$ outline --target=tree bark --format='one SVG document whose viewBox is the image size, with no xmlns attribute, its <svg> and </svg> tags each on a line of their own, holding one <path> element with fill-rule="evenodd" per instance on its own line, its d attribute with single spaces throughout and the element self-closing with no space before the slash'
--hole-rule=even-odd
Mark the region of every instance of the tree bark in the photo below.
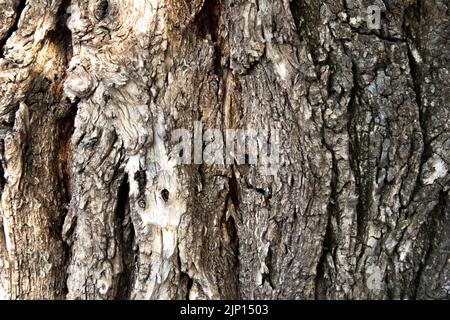
<svg viewBox="0 0 450 320">
<path fill-rule="evenodd" d="M 448 299 L 450 294 L 450 173 L 448 1 L 440 0 L 278 0 L 135 0 L 0 0 L 0 194 L 0 298 L 7 299 Z M 227 129 L 279 130 L 279 163 L 275 174 L 263 174 L 257 164 L 210 165 L 206 164 L 175 165 L 170 152 L 176 143 L 170 138 L 173 130 L 185 128 L 193 132 L 196 123 L 225 133 Z M 377 4 L 382 10 L 380 30 L 367 27 L 367 7 Z"/>
</svg>

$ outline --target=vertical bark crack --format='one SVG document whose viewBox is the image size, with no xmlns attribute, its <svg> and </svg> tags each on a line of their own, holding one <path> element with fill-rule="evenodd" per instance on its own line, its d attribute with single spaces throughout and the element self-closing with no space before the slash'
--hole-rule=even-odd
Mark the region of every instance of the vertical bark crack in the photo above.
<svg viewBox="0 0 450 320">
<path fill-rule="evenodd" d="M 331 184 L 330 186 L 331 190 L 330 201 L 327 207 L 327 214 L 328 218 L 324 237 L 321 248 L 322 251 L 317 266 L 315 284 L 315 299 L 326 299 L 327 286 L 325 277 L 326 265 L 326 259 L 328 254 L 333 254 L 335 247 L 334 233 L 333 230 L 332 221 L 336 214 L 336 206 L 338 202 L 337 198 L 338 169 L 337 162 L 334 150 L 327 144 L 323 137 L 322 143 L 331 154 L 332 156 L 332 169 Z"/>
<path fill-rule="evenodd" d="M 352 65 L 353 85 L 350 94 L 350 98 L 347 110 L 348 117 L 347 124 L 347 129 L 349 137 L 349 155 L 350 165 L 354 174 L 356 189 L 359 195 L 356 207 L 357 232 L 356 237 L 360 243 L 364 243 L 363 237 L 365 225 L 365 218 L 368 206 L 367 199 L 368 194 L 365 189 L 363 179 L 362 173 L 360 169 L 360 162 L 359 155 L 364 154 L 361 150 L 360 146 L 361 142 L 358 137 L 356 114 L 358 106 L 357 103 L 357 93 L 360 89 L 358 85 L 358 69 L 355 61 L 352 61 Z"/>
<path fill-rule="evenodd" d="M 127 174 L 126 173 L 118 189 L 116 213 L 115 216 L 117 220 L 117 232 L 118 230 L 117 239 L 119 240 L 122 254 L 122 271 L 119 277 L 116 299 L 129 299 L 131 295 L 132 285 L 134 281 L 135 258 L 136 254 L 134 248 L 135 231 L 130 216 L 130 201 L 129 196 L 130 188 Z"/>
</svg>

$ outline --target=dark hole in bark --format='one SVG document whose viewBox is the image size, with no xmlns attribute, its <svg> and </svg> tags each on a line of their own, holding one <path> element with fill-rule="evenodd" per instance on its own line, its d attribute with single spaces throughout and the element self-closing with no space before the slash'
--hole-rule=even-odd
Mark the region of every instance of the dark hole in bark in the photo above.
<svg viewBox="0 0 450 320">
<path fill-rule="evenodd" d="M 239 189 L 237 180 L 235 175 L 233 173 L 233 175 L 229 180 L 229 195 L 234 206 L 237 207 L 239 206 Z"/>
<path fill-rule="evenodd" d="M 198 14 L 195 20 L 195 24 L 198 36 L 203 39 L 205 39 L 209 36 L 211 40 L 214 44 L 214 71 L 218 76 L 222 76 L 222 58 L 225 53 L 225 46 L 223 38 L 219 34 L 220 25 L 221 9 L 221 0 L 206 0 L 202 8 Z"/>
<path fill-rule="evenodd" d="M 164 201 L 167 202 L 169 198 L 170 194 L 170 193 L 167 189 L 163 189 L 161 192 L 161 195 Z"/>
<path fill-rule="evenodd" d="M 94 14 L 96 19 L 99 21 L 103 20 L 108 15 L 109 11 L 109 4 L 107 0 L 102 0 L 98 1 Z"/>
<path fill-rule="evenodd" d="M 189 294 L 192 288 L 193 284 L 193 280 L 188 274 L 181 272 L 182 277 L 185 277 L 186 279 L 186 295 L 185 299 L 187 300 L 191 300 L 189 298 Z"/>
<path fill-rule="evenodd" d="M 201 38 L 205 38 L 209 34 L 213 42 L 216 42 L 218 37 L 218 32 L 220 13 L 220 0 L 206 0 L 202 8 L 198 14 L 195 20 L 195 24 L 197 28 L 197 31 Z"/>
<path fill-rule="evenodd" d="M 143 209 L 145 209 L 146 205 L 146 201 L 142 198 L 138 200 L 138 206 Z"/>
</svg>

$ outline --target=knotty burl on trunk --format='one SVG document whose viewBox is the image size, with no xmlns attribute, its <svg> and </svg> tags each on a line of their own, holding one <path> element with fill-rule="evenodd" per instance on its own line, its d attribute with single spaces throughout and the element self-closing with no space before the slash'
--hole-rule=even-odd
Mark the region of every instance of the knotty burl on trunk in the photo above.
<svg viewBox="0 0 450 320">
<path fill-rule="evenodd" d="M 5 0 L 0 2 L 0 151 L 1 155 L 0 256 L 0 297 L 7 299 L 362 299 L 448 299 L 450 291 L 449 268 L 450 233 L 449 168 L 450 161 L 448 39 L 449 18 L 446 0 L 322 0 L 135 0 Z M 256 165 L 238 164 L 227 166 L 199 164 L 176 166 L 169 156 L 172 130 L 191 127 L 195 121 L 214 129 L 277 129 L 280 135 L 280 165 L 276 175 L 262 175 Z M 378 5 L 382 10 L 380 30 L 368 30 L 365 15 L 370 5 Z"/>
</svg>

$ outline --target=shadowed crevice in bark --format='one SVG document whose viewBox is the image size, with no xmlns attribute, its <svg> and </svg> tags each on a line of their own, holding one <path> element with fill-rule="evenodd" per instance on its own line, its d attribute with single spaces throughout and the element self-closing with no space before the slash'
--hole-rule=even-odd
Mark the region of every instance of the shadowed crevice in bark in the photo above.
<svg viewBox="0 0 450 320">
<path fill-rule="evenodd" d="M 184 280 L 186 283 L 186 294 L 185 298 L 186 300 L 190 300 L 189 298 L 189 294 L 192 288 L 193 284 L 193 280 L 187 273 L 181 272 L 180 271 L 181 275 L 180 277 L 182 282 Z"/>
<path fill-rule="evenodd" d="M 60 54 L 65 57 L 65 64 L 67 67 L 73 55 L 72 40 L 72 34 L 70 30 L 67 25 L 67 21 L 69 17 L 68 8 L 71 4 L 71 0 L 63 0 L 60 6 L 56 15 L 55 29 L 48 32 L 48 38 L 55 43 L 60 50 Z M 65 81 L 66 74 L 63 75 Z"/>
<path fill-rule="evenodd" d="M 231 177 L 229 179 L 229 195 L 228 193 L 229 198 L 226 200 L 231 200 L 236 210 L 238 209 L 240 201 L 239 198 L 239 184 L 235 173 L 233 168 Z"/>
<path fill-rule="evenodd" d="M 275 291 L 276 287 L 274 284 L 272 273 L 273 273 L 273 266 L 272 268 L 273 260 L 273 250 L 270 246 L 265 260 L 265 263 L 267 267 L 267 272 L 262 273 L 262 285 L 266 284 L 266 282 L 273 291 L 274 289 Z"/>
<path fill-rule="evenodd" d="M 218 288 L 223 296 L 229 299 L 237 299 L 239 296 L 239 239 L 235 219 L 235 215 L 239 208 L 240 201 L 239 198 L 239 185 L 233 170 L 230 177 L 228 179 L 228 193 L 226 196 L 224 207 L 224 211 L 220 219 L 221 234 L 222 236 L 220 249 L 220 253 L 226 262 L 229 273 L 227 275 L 228 279 L 227 284 L 228 288 Z"/>
<path fill-rule="evenodd" d="M 14 24 L 11 27 L 6 35 L 3 39 L 0 39 L 0 59 L 5 57 L 4 56 L 4 45 L 5 47 L 7 41 L 13 34 L 18 28 L 18 24 L 20 20 L 23 10 L 25 9 L 27 0 L 21 0 L 18 5 L 17 9 L 16 10 L 16 16 Z"/>
<path fill-rule="evenodd" d="M 69 210 L 72 197 L 73 187 L 73 182 L 72 173 L 73 165 L 72 160 L 74 148 L 72 142 L 72 138 L 75 128 L 75 120 L 78 110 L 78 99 L 73 104 L 67 99 L 62 99 L 63 95 L 63 84 L 67 77 L 67 71 L 55 80 L 60 82 L 57 86 L 58 88 L 55 99 L 60 102 L 53 111 L 57 122 L 58 137 L 57 144 L 57 156 L 56 161 L 58 177 L 63 204 L 61 220 L 58 230 L 61 236 L 63 232 L 64 222 Z M 51 30 L 48 35 L 49 39 L 56 44 L 60 51 L 59 53 L 63 58 L 64 66 L 66 70 L 73 55 L 72 40 L 72 35 L 67 26 L 67 21 L 68 17 L 67 10 L 71 2 L 70 0 L 63 0 L 57 13 L 55 30 Z M 64 264 L 64 281 L 63 294 L 67 295 L 68 291 L 67 284 L 68 275 L 67 270 L 70 262 L 71 254 L 71 249 L 69 244 L 62 238 L 62 242 L 64 250 L 63 256 Z"/>
<path fill-rule="evenodd" d="M 368 156 L 365 151 L 369 142 L 366 142 L 366 146 L 363 145 L 364 141 L 359 140 L 359 132 L 357 128 L 358 124 L 357 116 L 358 108 L 360 108 L 358 97 L 358 92 L 362 90 L 359 86 L 358 81 L 358 76 L 359 72 L 357 67 L 356 62 L 352 61 L 352 70 L 353 82 L 350 94 L 350 99 L 347 108 L 348 119 L 347 124 L 347 129 L 349 137 L 349 157 L 350 165 L 354 174 L 355 178 L 356 189 L 359 195 L 356 207 L 356 221 L 357 229 L 356 238 L 360 244 L 364 243 L 365 218 L 367 215 L 369 206 L 368 191 L 367 189 L 369 184 L 367 179 L 361 171 L 361 163 L 364 161 L 359 157 Z"/>
<path fill-rule="evenodd" d="M 334 254 L 336 247 L 333 225 L 333 220 L 338 221 L 337 216 L 336 218 L 338 201 L 337 196 L 337 187 L 338 167 L 335 152 L 324 140 L 323 138 L 322 143 L 331 154 L 332 156 L 332 173 L 330 190 L 331 189 L 330 201 L 327 207 L 327 214 L 328 218 L 324 237 L 321 248 L 322 252 L 317 265 L 315 285 L 315 299 L 326 299 L 327 281 L 325 272 L 327 271 L 327 259 L 328 255 L 332 256 L 333 260 L 335 260 Z"/>
<path fill-rule="evenodd" d="M 56 157 L 55 161 L 58 184 L 58 188 L 61 199 L 61 214 L 59 218 L 58 228 L 54 233 L 61 241 L 64 252 L 62 258 L 64 262 L 64 281 L 63 292 L 64 296 L 68 292 L 67 285 L 67 269 L 70 259 L 70 246 L 62 239 L 62 234 L 65 218 L 67 216 L 72 196 L 72 187 L 73 182 L 72 177 L 72 164 L 73 146 L 71 140 L 74 128 L 74 124 L 76 112 L 76 106 L 74 106 L 69 114 L 65 118 L 57 119 L 57 131 L 58 133 L 56 145 Z"/>
<path fill-rule="evenodd" d="M 227 63 L 223 61 L 224 56 L 229 56 L 226 40 L 220 34 L 222 9 L 223 4 L 221 0 L 206 0 L 202 8 L 195 18 L 194 24 L 197 35 L 202 39 L 208 39 L 212 41 L 214 48 L 213 70 L 217 76 L 222 77 L 224 73 L 223 63 Z"/>
<path fill-rule="evenodd" d="M 71 104 L 64 118 L 56 118 L 57 124 L 57 128 L 58 136 L 57 134 L 56 159 L 55 159 L 58 177 L 59 190 L 61 190 L 62 195 L 65 206 L 69 205 L 72 195 L 72 165 L 73 145 L 71 140 L 74 129 L 75 118 L 77 112 L 77 108 L 76 104 Z"/>
<path fill-rule="evenodd" d="M 4 166 L 4 160 L 2 159 L 0 159 L 0 196 L 3 192 L 3 190 L 6 183 L 5 171 Z M 0 139 L 0 155 L 3 155 L 4 153 L 4 140 L 2 139 Z"/>
<path fill-rule="evenodd" d="M 361 172 L 361 165 L 365 161 L 360 157 L 370 157 L 366 152 L 371 141 L 361 141 L 359 138 L 358 125 L 358 121 L 356 117 L 358 108 L 362 107 L 358 104 L 358 91 L 362 90 L 358 84 L 358 69 L 355 62 L 352 62 L 353 85 L 347 110 L 348 114 L 348 132 L 350 140 L 349 148 L 350 160 L 350 164 L 355 177 L 356 189 L 358 192 L 358 202 L 356 206 L 356 238 L 360 244 L 364 244 L 365 221 L 370 205 L 369 193 L 370 183 L 370 177 L 367 177 L 365 172 Z"/>
<path fill-rule="evenodd" d="M 330 213 L 329 219 L 327 223 L 326 230 L 322 246 L 322 252 L 319 260 L 317 266 L 315 285 L 315 299 L 321 300 L 326 299 L 327 295 L 327 281 L 325 271 L 326 273 L 327 256 L 331 253 L 334 246 L 333 239 L 333 235 L 331 217 Z"/>
<path fill-rule="evenodd" d="M 126 173 L 118 190 L 117 199 L 116 215 L 117 223 L 117 239 L 119 240 L 122 254 L 122 271 L 119 277 L 116 299 L 129 299 L 131 294 L 132 286 L 134 279 L 134 272 L 136 260 L 136 253 L 134 249 L 135 233 L 134 227 L 130 215 L 130 201 L 129 196 L 130 188 L 127 174 Z"/>
<path fill-rule="evenodd" d="M 312 1 L 308 2 L 304 0 L 292 0 L 290 3 L 290 8 L 296 28 L 296 30 L 302 41 L 305 41 L 312 52 L 315 52 L 320 41 L 319 36 L 319 32 L 317 27 L 320 23 L 320 2 L 316 1 Z M 311 55 L 314 60 L 316 59 L 315 55 Z"/>
<path fill-rule="evenodd" d="M 238 299 L 240 295 L 239 291 L 239 239 L 235 220 L 232 215 L 227 217 L 223 216 L 221 224 L 223 231 L 224 242 L 227 247 L 221 252 L 225 256 L 225 260 L 229 265 L 230 273 L 227 275 L 228 279 L 229 288 L 228 288 L 222 292 L 223 296 L 229 299 Z"/>
<path fill-rule="evenodd" d="M 203 39 L 207 38 L 208 35 L 211 39 L 214 42 L 218 41 L 218 37 L 219 21 L 221 13 L 221 0 L 205 0 L 202 8 L 196 17 L 194 22 L 198 35 Z"/>
</svg>

